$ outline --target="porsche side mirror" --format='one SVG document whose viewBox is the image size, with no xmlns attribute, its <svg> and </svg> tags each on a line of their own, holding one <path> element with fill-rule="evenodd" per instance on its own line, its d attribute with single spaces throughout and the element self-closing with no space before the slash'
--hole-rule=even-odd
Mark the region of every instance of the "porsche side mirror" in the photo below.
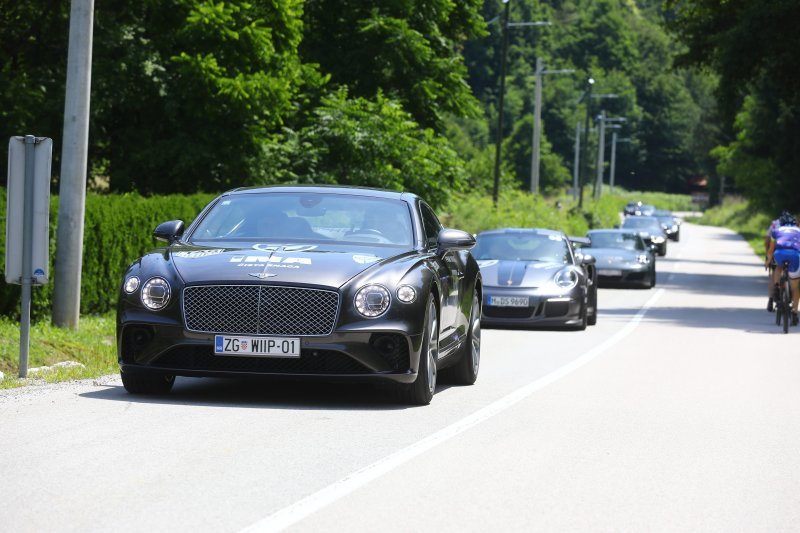
<svg viewBox="0 0 800 533">
<path fill-rule="evenodd" d="M 596 263 L 596 258 L 593 256 L 588 254 L 584 254 L 581 258 L 581 264 L 586 265 L 592 265 Z"/>
<path fill-rule="evenodd" d="M 445 228 L 440 231 L 438 235 L 438 247 L 439 251 L 458 250 L 468 250 L 475 246 L 476 240 L 471 234 L 457 229 Z"/>
<path fill-rule="evenodd" d="M 154 238 L 158 240 L 167 242 L 171 244 L 178 240 L 179 237 L 183 235 L 184 229 L 184 222 L 181 220 L 172 220 L 159 224 L 155 229 L 153 233 Z"/>
</svg>

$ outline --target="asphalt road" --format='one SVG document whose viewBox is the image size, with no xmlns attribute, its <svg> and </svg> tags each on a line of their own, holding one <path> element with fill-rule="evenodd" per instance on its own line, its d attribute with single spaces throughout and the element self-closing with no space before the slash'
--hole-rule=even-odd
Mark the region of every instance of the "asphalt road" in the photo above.
<svg viewBox="0 0 800 533">
<path fill-rule="evenodd" d="M 764 310 L 765 278 L 760 261 L 740 238 L 725 230 L 684 224 L 681 243 L 670 243 L 668 257 L 659 259 L 658 287 L 651 290 L 601 289 L 599 322 L 585 332 L 484 330 L 481 373 L 474 387 L 440 387 L 430 407 L 409 408 L 389 402 L 385 391 L 369 387 L 179 379 L 171 395 L 153 398 L 129 396 L 116 378 L 0 393 L 0 531 L 298 531 L 534 531 L 800 531 L 800 328 L 784 335 Z"/>
</svg>

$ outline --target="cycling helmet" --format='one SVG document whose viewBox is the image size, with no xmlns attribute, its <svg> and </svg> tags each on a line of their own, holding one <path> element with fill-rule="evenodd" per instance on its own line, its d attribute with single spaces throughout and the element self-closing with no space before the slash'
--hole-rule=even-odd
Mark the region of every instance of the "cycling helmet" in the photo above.
<svg viewBox="0 0 800 533">
<path fill-rule="evenodd" d="M 791 213 L 786 210 L 784 210 L 779 218 L 779 222 L 780 226 L 798 226 L 797 221 L 795 217 Z"/>
</svg>

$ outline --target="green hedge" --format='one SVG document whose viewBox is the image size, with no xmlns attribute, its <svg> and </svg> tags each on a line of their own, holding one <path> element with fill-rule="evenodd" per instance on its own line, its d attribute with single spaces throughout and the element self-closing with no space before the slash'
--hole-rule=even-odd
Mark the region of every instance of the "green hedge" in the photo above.
<svg viewBox="0 0 800 533">
<path fill-rule="evenodd" d="M 115 307 L 121 276 L 133 260 L 157 245 L 152 236 L 153 230 L 158 223 L 173 219 L 182 219 L 188 224 L 215 195 L 207 194 L 162 196 L 147 198 L 134 194 L 116 195 L 100 195 L 91 193 L 87 195 L 84 231 L 84 246 L 81 291 L 81 313 L 104 313 Z M 54 195 L 51 199 L 50 220 L 50 284 L 33 289 L 32 315 L 36 320 L 50 315 L 55 273 L 54 269 L 56 228 L 58 208 L 58 198 Z M 18 318 L 20 309 L 20 288 L 16 285 L 7 285 L 3 274 L 0 284 L 0 315 Z M 0 254 L 5 258 L 5 224 L 6 198 L 5 189 L 0 188 Z"/>
</svg>

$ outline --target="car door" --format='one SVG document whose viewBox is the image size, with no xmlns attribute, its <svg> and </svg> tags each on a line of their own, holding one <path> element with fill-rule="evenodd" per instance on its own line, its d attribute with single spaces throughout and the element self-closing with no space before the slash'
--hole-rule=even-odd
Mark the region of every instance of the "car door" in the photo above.
<svg viewBox="0 0 800 533">
<path fill-rule="evenodd" d="M 432 263 L 442 291 L 440 313 L 440 354 L 446 353 L 448 346 L 458 341 L 456 329 L 460 294 L 460 288 L 464 275 L 464 269 L 461 258 L 457 252 L 452 250 L 442 253 L 438 253 L 438 235 L 443 227 L 433 211 L 427 204 L 421 201 L 419 206 L 424 228 L 428 249 L 436 255 Z"/>
</svg>

